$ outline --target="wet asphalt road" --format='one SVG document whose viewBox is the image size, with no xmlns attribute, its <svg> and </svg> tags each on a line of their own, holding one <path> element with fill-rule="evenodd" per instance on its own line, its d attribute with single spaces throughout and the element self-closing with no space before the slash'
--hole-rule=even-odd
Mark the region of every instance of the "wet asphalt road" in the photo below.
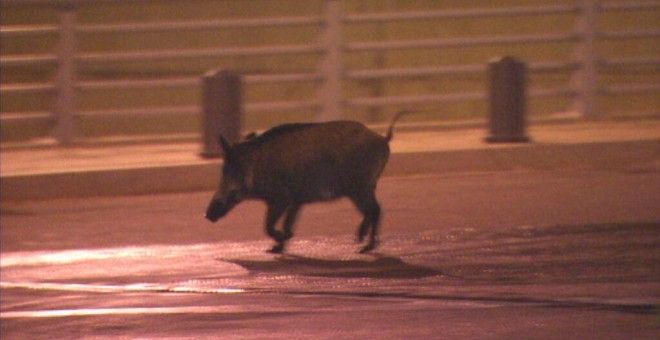
<svg viewBox="0 0 660 340">
<path fill-rule="evenodd" d="M 383 179 L 377 192 L 384 211 L 381 246 L 374 254 L 360 255 L 354 237 L 360 217 L 348 200 L 304 207 L 287 254 L 274 255 L 263 252 L 272 245 L 262 232 L 264 206 L 257 202 L 244 203 L 215 225 L 201 218 L 211 192 L 170 195 L 6 203 L 2 205 L 1 310 L 2 339 L 149 338 L 234 338 L 238 339 L 273 338 L 511 339 L 516 338 L 561 339 L 656 339 L 660 334 L 660 172 L 522 172 L 511 172 L 393 178 Z"/>
</svg>

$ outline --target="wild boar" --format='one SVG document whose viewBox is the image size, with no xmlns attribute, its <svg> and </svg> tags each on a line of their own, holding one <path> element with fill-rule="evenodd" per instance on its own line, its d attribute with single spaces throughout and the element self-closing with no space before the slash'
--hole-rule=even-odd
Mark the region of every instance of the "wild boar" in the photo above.
<svg viewBox="0 0 660 340">
<path fill-rule="evenodd" d="M 232 208 L 245 199 L 263 200 L 268 205 L 265 225 L 266 233 L 277 242 L 270 252 L 275 253 L 283 252 L 287 241 L 293 236 L 293 227 L 302 205 L 308 203 L 333 200 L 347 196 L 364 216 L 356 235 L 360 244 L 369 232 L 369 243 L 361 249 L 362 253 L 371 251 L 377 246 L 378 230 L 381 214 L 381 208 L 375 193 L 377 182 L 385 167 L 390 153 L 389 142 L 392 138 L 395 123 L 406 111 L 395 116 L 385 137 L 370 130 L 361 123 L 353 121 L 337 121 L 322 123 L 306 123 L 279 125 L 258 136 L 254 136 L 232 146 L 221 136 L 220 141 L 224 155 L 224 162 L 220 187 L 211 200 L 205 215 L 208 220 L 215 222 L 227 214 Z M 285 214 L 282 231 L 276 229 L 277 221 Z"/>
</svg>

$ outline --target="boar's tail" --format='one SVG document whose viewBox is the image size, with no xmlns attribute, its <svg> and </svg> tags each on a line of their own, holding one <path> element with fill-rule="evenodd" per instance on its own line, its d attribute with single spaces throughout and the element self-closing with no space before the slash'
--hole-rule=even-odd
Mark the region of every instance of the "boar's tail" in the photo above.
<svg viewBox="0 0 660 340">
<path fill-rule="evenodd" d="M 403 116 L 407 114 L 413 113 L 415 111 L 402 110 L 395 115 L 391 122 L 387 133 L 385 137 L 386 141 L 388 142 L 392 139 L 394 127 L 397 121 Z"/>
</svg>

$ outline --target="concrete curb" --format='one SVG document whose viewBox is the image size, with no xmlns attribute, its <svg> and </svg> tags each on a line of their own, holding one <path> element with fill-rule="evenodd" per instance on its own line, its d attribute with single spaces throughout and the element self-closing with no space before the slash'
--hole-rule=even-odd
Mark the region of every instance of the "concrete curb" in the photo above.
<svg viewBox="0 0 660 340">
<path fill-rule="evenodd" d="M 568 169 L 633 171 L 640 170 L 660 170 L 657 163 L 660 158 L 660 142 L 647 140 L 645 141 L 633 141 L 575 144 L 564 145 L 546 144 L 523 144 L 517 146 L 498 148 L 488 148 L 458 151 L 448 151 L 433 153 L 411 153 L 393 154 L 385 174 L 390 176 L 441 173 L 509 171 L 513 170 L 555 170 Z"/>
<path fill-rule="evenodd" d="M 519 144 L 464 150 L 427 152 L 393 153 L 384 174 L 385 177 L 431 174 L 446 174 L 464 172 L 483 172 L 521 170 L 547 170 L 570 169 L 648 171 L 660 171 L 660 143 L 656 140 L 630 141 L 574 144 Z M 220 170 L 220 161 L 212 161 L 204 164 L 114 169 L 61 173 L 6 176 L 1 178 L 1 200 L 6 201 L 34 200 L 104 196 L 135 195 L 210 190 L 214 190 L 218 185 Z"/>
</svg>

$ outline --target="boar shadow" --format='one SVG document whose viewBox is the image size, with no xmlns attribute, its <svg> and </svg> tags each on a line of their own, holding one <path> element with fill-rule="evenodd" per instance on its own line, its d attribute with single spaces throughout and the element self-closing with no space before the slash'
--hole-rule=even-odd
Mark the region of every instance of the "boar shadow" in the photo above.
<svg viewBox="0 0 660 340">
<path fill-rule="evenodd" d="M 407 263 L 397 257 L 373 254 L 372 258 L 358 259 L 323 259 L 288 254 L 277 256 L 268 260 L 228 259 L 224 259 L 220 261 L 236 264 L 246 269 L 252 274 L 275 274 L 279 273 L 294 274 L 305 276 L 337 278 L 370 278 L 393 279 L 418 279 L 432 276 L 443 275 L 443 273 L 433 268 Z"/>
</svg>

